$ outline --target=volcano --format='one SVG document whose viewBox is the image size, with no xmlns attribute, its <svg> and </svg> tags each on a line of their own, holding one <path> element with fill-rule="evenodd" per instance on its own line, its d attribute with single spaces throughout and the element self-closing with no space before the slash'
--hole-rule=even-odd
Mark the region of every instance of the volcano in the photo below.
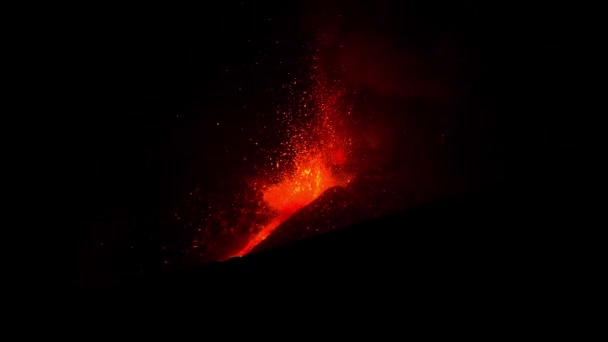
<svg viewBox="0 0 608 342">
<path fill-rule="evenodd" d="M 303 240 L 360 222 L 364 222 L 398 212 L 406 208 L 411 208 L 428 202 L 432 199 L 433 193 L 431 185 L 437 186 L 437 183 L 432 184 L 417 180 L 406 181 L 397 170 L 375 170 L 358 176 L 345 186 L 336 186 L 328 189 L 314 201 L 293 213 L 289 218 L 275 228 L 273 232 L 250 252 L 257 252 L 274 248 L 291 242 Z M 442 189 L 448 189 L 447 183 Z"/>
</svg>

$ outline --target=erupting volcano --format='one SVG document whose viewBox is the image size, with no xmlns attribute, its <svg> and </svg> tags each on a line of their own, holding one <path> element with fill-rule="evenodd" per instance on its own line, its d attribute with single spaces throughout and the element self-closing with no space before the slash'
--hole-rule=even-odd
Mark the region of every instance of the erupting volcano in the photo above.
<svg viewBox="0 0 608 342">
<path fill-rule="evenodd" d="M 272 210 L 274 216 L 271 221 L 262 227 L 259 232 L 254 233 L 246 245 L 235 256 L 241 256 L 246 254 L 267 237 L 283 222 L 299 209 L 309 204 L 329 188 L 338 185 L 344 185 L 347 181 L 347 176 L 340 167 L 346 163 L 348 148 L 351 144 L 338 128 L 344 126 L 344 117 L 350 114 L 350 108 L 343 103 L 344 90 L 336 84 L 330 85 L 326 78 L 318 73 L 311 77 L 312 84 L 310 91 L 305 91 L 300 95 L 296 111 L 284 113 L 289 140 L 281 145 L 285 150 L 280 154 L 284 157 L 275 163 L 277 169 L 281 164 L 291 165 L 279 175 L 279 182 L 266 186 L 263 191 L 263 199 L 268 208 Z M 294 117 L 296 113 L 301 117 Z"/>
<path fill-rule="evenodd" d="M 296 162 L 296 168 L 292 175 L 287 175 L 285 179 L 278 184 L 268 187 L 263 193 L 263 199 L 271 209 L 276 210 L 276 217 L 269 223 L 262 228 L 236 256 L 241 256 L 252 250 L 258 243 L 262 241 L 279 225 L 292 215 L 294 212 L 308 204 L 318 197 L 323 191 L 337 184 L 337 182 L 321 157 L 316 156 L 301 163 Z"/>
<path fill-rule="evenodd" d="M 285 106 L 276 111 L 280 129 L 276 133 L 282 137 L 280 144 L 268 152 L 262 165 L 256 165 L 257 175 L 245 181 L 247 185 L 238 189 L 228 189 L 220 195 L 197 194 L 198 198 L 189 203 L 189 212 L 174 215 L 189 227 L 197 227 L 194 241 L 188 248 L 205 262 L 243 256 L 251 251 L 297 211 L 311 203 L 329 188 L 346 185 L 354 174 L 348 159 L 351 153 L 352 141 L 348 134 L 352 108 L 351 94 L 337 81 L 331 81 L 314 65 L 317 61 L 313 57 L 309 75 L 305 80 L 293 80 L 283 88 L 289 91 L 290 98 Z"/>
</svg>

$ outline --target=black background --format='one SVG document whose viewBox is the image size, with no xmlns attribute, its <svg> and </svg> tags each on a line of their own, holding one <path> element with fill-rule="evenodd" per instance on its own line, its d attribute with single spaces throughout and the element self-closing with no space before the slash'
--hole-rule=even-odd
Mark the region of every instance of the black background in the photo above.
<svg viewBox="0 0 608 342">
<path fill-rule="evenodd" d="M 251 172 L 243 162 L 248 139 L 262 135 L 261 127 L 272 121 L 260 113 L 271 113 L 286 95 L 272 90 L 303 73 L 298 60 L 309 52 L 310 44 L 318 35 L 317 27 L 332 24 L 339 13 L 342 27 L 364 27 L 421 51 L 436 45 L 441 36 L 457 53 L 449 72 L 464 85 L 468 106 L 484 108 L 485 119 L 464 115 L 454 119 L 462 137 L 454 154 L 468 161 L 461 166 L 472 179 L 499 168 L 499 176 L 516 179 L 563 173 L 574 168 L 579 124 L 569 112 L 570 87 L 567 51 L 574 49 L 564 12 L 548 6 L 510 3 L 490 5 L 470 2 L 449 5 L 425 1 L 395 2 L 307 2 L 275 3 L 244 1 L 227 1 L 183 10 L 156 8 L 84 8 L 55 15 L 42 15 L 33 32 L 26 61 L 38 70 L 35 84 L 41 95 L 27 100 L 37 104 L 32 132 L 36 142 L 35 182 L 40 185 L 36 199 L 45 223 L 42 235 L 44 256 L 35 261 L 34 269 L 50 270 L 43 280 L 62 285 L 108 286 L 139 275 L 160 272 L 162 259 L 158 248 L 175 237 L 166 222 L 179 199 L 194 188 L 217 192 L 223 182 Z M 483 134 L 490 126 L 493 133 L 488 141 Z M 566 183 L 571 179 L 555 176 Z M 272 146 L 272 136 L 265 143 Z"/>
</svg>

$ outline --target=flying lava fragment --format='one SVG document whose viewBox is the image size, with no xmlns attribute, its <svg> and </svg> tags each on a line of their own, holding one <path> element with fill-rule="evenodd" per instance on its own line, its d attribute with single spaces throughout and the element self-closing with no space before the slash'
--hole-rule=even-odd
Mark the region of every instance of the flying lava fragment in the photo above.
<svg viewBox="0 0 608 342">
<path fill-rule="evenodd" d="M 284 171 L 279 182 L 271 185 L 263 190 L 263 200 L 274 213 L 274 218 L 260 229 L 258 233 L 253 234 L 248 242 L 235 256 L 241 256 L 246 254 L 267 237 L 283 222 L 289 218 L 293 213 L 309 204 L 321 195 L 325 190 L 338 185 L 344 185 L 347 177 L 336 172 L 346 161 L 349 142 L 345 140 L 346 135 L 339 129 L 342 119 L 341 114 L 344 107 L 341 102 L 344 91 L 336 84 L 331 85 L 323 76 L 317 73 L 312 76 L 312 85 L 305 102 L 311 102 L 310 106 L 305 103 L 301 104 L 301 109 L 306 109 L 300 115 L 310 116 L 311 120 L 299 126 L 292 124 L 288 126 L 289 140 L 285 145 L 288 151 L 285 155 L 292 158 L 285 162 L 294 166 Z M 287 122 L 293 122 L 292 118 L 288 117 Z"/>
<path fill-rule="evenodd" d="M 268 162 L 258 169 L 259 176 L 254 180 L 247 180 L 247 187 L 230 190 L 216 196 L 205 194 L 196 194 L 186 207 L 190 211 L 175 215 L 187 226 L 197 231 L 188 250 L 203 262 L 224 260 L 245 255 L 251 251 L 297 211 L 311 203 L 329 188 L 346 185 L 353 174 L 348 169 L 351 140 L 348 133 L 348 121 L 352 108 L 348 101 L 347 90 L 336 81 L 329 81 L 314 64 L 307 79 L 294 81 L 289 85 L 290 97 L 287 107 L 276 112 L 282 127 L 281 134 L 285 140 L 272 153 L 274 160 L 268 155 Z"/>
</svg>

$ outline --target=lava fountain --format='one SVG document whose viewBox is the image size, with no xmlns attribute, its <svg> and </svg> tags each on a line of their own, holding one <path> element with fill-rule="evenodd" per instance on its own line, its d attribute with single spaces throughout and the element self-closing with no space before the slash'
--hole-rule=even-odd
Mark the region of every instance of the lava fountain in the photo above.
<svg viewBox="0 0 608 342">
<path fill-rule="evenodd" d="M 223 191 L 215 194 L 192 191 L 178 207 L 174 215 L 177 224 L 183 227 L 187 235 L 184 239 L 188 243 L 177 247 L 184 255 L 182 263 L 196 264 L 227 259 L 246 255 L 269 236 L 296 212 L 315 200 L 329 188 L 346 185 L 354 175 L 351 151 L 352 144 L 349 133 L 352 122 L 352 92 L 348 92 L 338 81 L 330 81 L 315 65 L 317 60 L 313 57 L 307 78 L 292 81 L 283 88 L 289 95 L 287 103 L 275 112 L 279 129 L 275 131 L 283 142 L 268 150 L 264 148 L 265 156 L 261 165 L 257 162 L 254 166 L 257 175 L 250 179 L 235 180 L 236 186 L 225 186 Z"/>
<path fill-rule="evenodd" d="M 275 230 L 279 225 L 290 217 L 294 212 L 310 203 L 327 189 L 338 184 L 337 180 L 333 176 L 330 170 L 320 156 L 315 156 L 303 162 L 296 162 L 295 171 L 278 184 L 268 187 L 263 193 L 263 198 L 266 204 L 274 211 L 276 216 L 257 233 L 251 239 L 247 244 L 236 256 L 241 256 L 246 254 Z"/>
<path fill-rule="evenodd" d="M 277 168 L 281 162 L 293 165 L 281 174 L 279 182 L 268 186 L 263 191 L 263 201 L 274 213 L 274 217 L 257 232 L 253 234 L 247 243 L 235 256 L 241 256 L 246 254 L 267 237 L 296 211 L 312 202 L 330 187 L 346 184 L 349 175 L 340 172 L 341 167 L 346 164 L 350 143 L 343 131 L 345 116 L 350 115 L 350 109 L 343 101 L 344 90 L 337 84 L 330 84 L 325 77 L 317 73 L 311 77 L 312 83 L 310 91 L 304 91 L 298 102 L 297 109 L 285 113 L 285 120 L 287 124 L 288 141 L 282 145 L 285 150 L 282 154 L 284 158 L 276 163 Z M 301 116 L 294 118 L 295 113 Z M 302 117 L 309 119 L 301 121 Z"/>
</svg>

